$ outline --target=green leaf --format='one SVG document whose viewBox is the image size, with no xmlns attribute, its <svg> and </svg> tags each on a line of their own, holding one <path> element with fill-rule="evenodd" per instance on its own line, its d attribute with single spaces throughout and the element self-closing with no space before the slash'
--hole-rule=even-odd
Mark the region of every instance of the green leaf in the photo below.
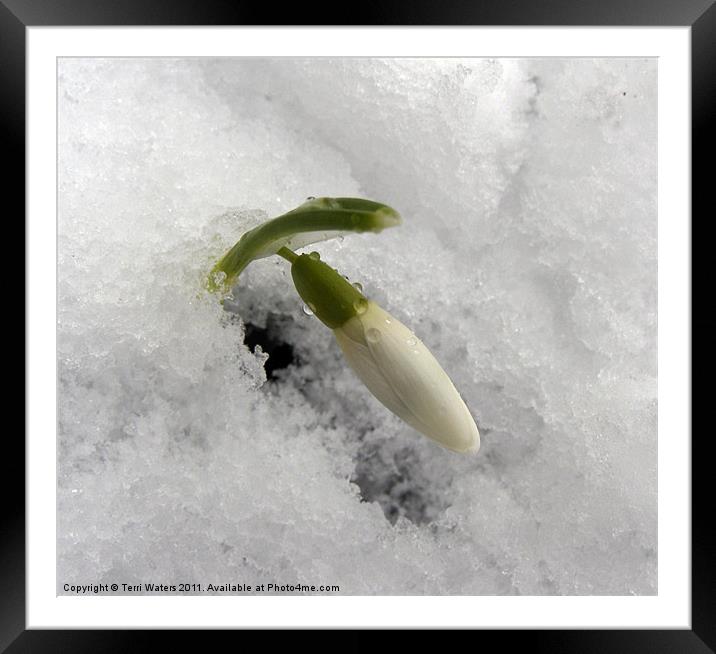
<svg viewBox="0 0 716 654">
<path fill-rule="evenodd" d="M 211 292 L 230 288 L 247 265 L 253 260 L 275 254 L 283 247 L 298 249 L 313 243 L 355 232 L 379 232 L 386 228 L 400 224 L 401 218 L 397 211 L 384 204 L 359 198 L 329 198 L 323 197 L 309 200 L 295 209 L 264 223 L 245 233 L 214 267 L 209 276 L 207 286 Z"/>
</svg>

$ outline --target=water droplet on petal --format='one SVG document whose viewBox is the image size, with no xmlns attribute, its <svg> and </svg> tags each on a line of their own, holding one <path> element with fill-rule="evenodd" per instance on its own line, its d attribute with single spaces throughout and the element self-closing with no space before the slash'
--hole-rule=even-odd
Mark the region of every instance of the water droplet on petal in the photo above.
<svg viewBox="0 0 716 654">
<path fill-rule="evenodd" d="M 417 344 L 417 340 L 413 337 L 406 339 L 406 343 L 411 347 L 416 345 Z"/>
<path fill-rule="evenodd" d="M 354 288 L 355 288 L 360 292 L 362 292 L 363 288 L 362 284 L 358 283 L 360 282 L 357 282 L 353 283 Z"/>
<path fill-rule="evenodd" d="M 309 254 L 309 257 L 314 260 L 320 260 L 320 255 L 318 252 L 314 251 Z"/>
<path fill-rule="evenodd" d="M 358 298 L 353 304 L 356 314 L 361 315 L 365 313 L 367 309 L 368 303 L 364 298 Z"/>
<path fill-rule="evenodd" d="M 392 322 L 390 319 L 386 318 L 385 321 L 385 323 L 389 325 L 393 323 Z"/>
<path fill-rule="evenodd" d="M 378 343 L 381 339 L 382 336 L 380 331 L 375 328 L 369 328 L 366 332 L 366 338 L 369 342 L 374 343 Z"/>
<path fill-rule="evenodd" d="M 303 304 L 302 309 L 303 312 L 308 316 L 313 316 L 314 314 L 315 307 L 310 304 L 309 305 Z"/>
</svg>

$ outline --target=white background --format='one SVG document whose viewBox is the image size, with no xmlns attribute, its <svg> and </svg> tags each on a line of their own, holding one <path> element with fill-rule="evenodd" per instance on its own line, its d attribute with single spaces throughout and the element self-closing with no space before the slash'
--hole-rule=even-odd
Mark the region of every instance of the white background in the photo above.
<svg viewBox="0 0 716 654">
<path fill-rule="evenodd" d="M 684 628 L 690 626 L 690 303 L 690 32 L 688 28 L 627 29 L 511 28 L 313 28 L 268 28 L 76 29 L 32 28 L 28 30 L 28 269 L 28 299 L 43 297 L 43 303 L 28 301 L 29 345 L 27 519 L 28 532 L 27 627 L 147 627 L 316 626 L 641 627 Z M 659 93 L 659 487 L 658 597 L 641 597 L 79 597 L 55 597 L 55 438 L 56 426 L 55 321 L 47 316 L 48 293 L 54 293 L 56 226 L 56 58 L 64 56 L 121 56 L 480 56 L 499 57 L 602 56 L 658 57 Z"/>
</svg>

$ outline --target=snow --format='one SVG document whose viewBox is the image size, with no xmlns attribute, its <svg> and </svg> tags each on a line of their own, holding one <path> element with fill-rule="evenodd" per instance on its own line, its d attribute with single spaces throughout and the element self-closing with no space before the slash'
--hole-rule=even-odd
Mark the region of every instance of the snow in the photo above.
<svg viewBox="0 0 716 654">
<path fill-rule="evenodd" d="M 345 595 L 648 595 L 657 593 L 656 136 L 656 61 L 648 59 L 118 59 L 60 59 L 59 64 L 58 370 L 58 593 L 65 583 L 336 584 Z M 384 202 L 402 213 L 404 224 L 377 234 L 352 235 L 315 245 L 323 259 L 363 286 L 366 294 L 415 331 L 443 365 L 473 413 L 483 439 L 477 456 L 453 454 L 412 430 L 374 399 L 346 364 L 330 331 L 303 310 L 283 260 L 273 256 L 250 264 L 224 307 L 202 287 L 210 267 L 248 228 L 301 204 L 309 196 L 359 196 Z"/>
</svg>

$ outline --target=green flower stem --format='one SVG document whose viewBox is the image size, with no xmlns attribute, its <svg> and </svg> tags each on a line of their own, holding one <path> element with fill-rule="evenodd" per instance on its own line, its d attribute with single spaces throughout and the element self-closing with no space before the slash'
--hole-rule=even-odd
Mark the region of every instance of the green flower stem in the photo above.
<svg viewBox="0 0 716 654">
<path fill-rule="evenodd" d="M 255 259 L 277 253 L 285 246 L 299 248 L 312 243 L 350 232 L 377 232 L 400 223 L 400 215 L 389 206 L 373 201 L 356 198 L 318 198 L 309 200 L 294 210 L 268 221 L 245 233 L 240 240 L 214 267 L 209 277 L 208 286 L 211 291 L 229 288 L 248 264 Z"/>
<path fill-rule="evenodd" d="M 297 254 L 288 248 L 284 246 L 279 249 L 276 253 L 279 255 L 291 263 L 292 263 L 298 258 Z"/>
</svg>

